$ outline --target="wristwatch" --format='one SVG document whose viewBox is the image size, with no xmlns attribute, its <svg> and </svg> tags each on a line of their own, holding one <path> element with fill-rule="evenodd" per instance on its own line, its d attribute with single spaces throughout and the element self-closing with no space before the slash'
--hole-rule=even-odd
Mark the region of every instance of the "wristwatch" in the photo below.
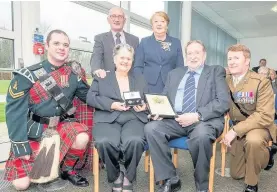
<svg viewBox="0 0 277 192">
<path fill-rule="evenodd" d="M 198 116 L 198 120 L 201 121 L 203 121 L 203 118 L 200 112 L 197 112 Z"/>
</svg>

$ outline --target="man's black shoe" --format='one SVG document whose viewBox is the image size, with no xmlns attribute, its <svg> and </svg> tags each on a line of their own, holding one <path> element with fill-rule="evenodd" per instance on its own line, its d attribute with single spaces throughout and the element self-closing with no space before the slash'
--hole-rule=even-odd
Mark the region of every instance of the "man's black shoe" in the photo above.
<svg viewBox="0 0 277 192">
<path fill-rule="evenodd" d="M 159 192 L 177 192 L 180 188 L 181 190 L 181 183 L 179 179 L 173 183 L 172 180 L 169 179 L 165 181 L 164 184 L 160 185 L 158 191 Z"/>
<path fill-rule="evenodd" d="M 270 170 L 274 165 L 274 155 L 276 154 L 277 150 L 277 146 L 276 145 L 272 145 L 272 146 L 268 148 L 269 152 L 270 155 L 268 164 L 266 168 L 263 170 Z"/>
<path fill-rule="evenodd" d="M 249 185 L 246 185 L 245 190 L 242 192 L 258 192 L 258 185 L 253 186 Z"/>
<path fill-rule="evenodd" d="M 86 178 L 83 177 L 77 174 L 77 172 L 73 171 L 64 171 L 61 173 L 61 177 L 63 180 L 67 180 L 69 181 L 74 185 L 80 187 L 85 187 L 89 186 L 89 183 Z"/>
</svg>

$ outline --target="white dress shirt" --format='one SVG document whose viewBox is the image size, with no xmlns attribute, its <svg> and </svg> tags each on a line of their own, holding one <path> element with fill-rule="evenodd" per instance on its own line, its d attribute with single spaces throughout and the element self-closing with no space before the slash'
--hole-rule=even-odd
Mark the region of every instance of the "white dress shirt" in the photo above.
<svg viewBox="0 0 277 192">
<path fill-rule="evenodd" d="M 119 32 L 120 34 L 121 36 L 120 37 L 121 43 L 126 44 L 125 36 L 123 31 Z M 116 32 L 112 31 L 113 38 L 116 45 L 116 39 L 117 39 L 116 35 L 118 32 Z"/>
</svg>

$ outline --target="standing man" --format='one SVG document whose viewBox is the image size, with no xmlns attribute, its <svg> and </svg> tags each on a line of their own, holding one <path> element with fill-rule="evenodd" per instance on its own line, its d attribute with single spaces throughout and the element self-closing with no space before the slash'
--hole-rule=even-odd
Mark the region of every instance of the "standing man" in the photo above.
<svg viewBox="0 0 277 192">
<path fill-rule="evenodd" d="M 164 184 L 160 186 L 158 192 L 177 192 L 181 187 L 180 180 L 176 174 L 176 170 L 171 160 L 171 154 L 168 141 L 185 136 L 189 138 L 187 141 L 189 150 L 192 158 L 195 170 L 194 174 L 197 192 L 208 192 L 209 175 L 210 167 L 210 159 L 212 155 L 212 144 L 217 137 L 222 133 L 224 126 L 224 114 L 229 110 L 229 100 L 228 87 L 225 80 L 225 69 L 220 66 L 210 65 L 205 65 L 206 55 L 206 50 L 202 42 L 195 40 L 188 42 L 185 50 L 187 63 L 187 66 L 174 69 L 169 73 L 163 93 L 167 95 L 178 115 L 176 119 L 162 119 L 156 117 L 152 118 L 156 121 L 149 122 L 145 127 L 145 134 L 149 148 L 155 172 L 155 177 L 156 181 L 165 180 Z"/>
<path fill-rule="evenodd" d="M 122 8 L 118 7 L 113 7 L 115 8 L 110 9 L 109 14 L 107 20 L 111 27 L 111 31 L 96 35 L 94 40 L 94 44 L 93 53 L 91 59 L 91 64 L 92 74 L 102 78 L 106 77 L 106 71 L 115 71 L 115 65 L 113 61 L 113 49 L 115 45 L 122 43 L 126 43 L 131 45 L 135 50 L 139 43 L 139 38 L 124 31 L 123 32 L 124 25 L 126 21 L 125 14 Z"/>
<path fill-rule="evenodd" d="M 259 64 L 259 66 L 255 67 L 252 68 L 253 71 L 257 73 L 258 73 L 259 68 L 262 66 L 266 66 L 267 62 L 266 59 L 260 59 Z"/>
<path fill-rule="evenodd" d="M 222 141 L 226 146 L 231 147 L 231 167 L 230 165 L 231 176 L 235 179 L 240 179 L 244 178 L 245 186 L 242 192 L 258 192 L 258 184 L 259 174 L 263 168 L 268 169 L 272 167 L 274 162 L 272 158 L 272 153 L 267 146 L 270 140 L 276 140 L 276 129 L 274 123 L 274 97 L 271 84 L 268 78 L 249 70 L 250 60 L 251 56 L 250 51 L 245 45 L 237 44 L 228 48 L 228 65 L 231 75 L 226 77 L 231 93 L 231 100 L 230 116 L 233 123 L 233 127 L 226 135 Z"/>
<path fill-rule="evenodd" d="M 68 36 L 64 31 L 58 30 L 53 30 L 48 35 L 46 40 L 47 60 L 29 67 L 16 70 L 13 72 L 14 76 L 8 89 L 6 111 L 6 119 L 9 135 L 11 142 L 11 153 L 6 165 L 5 179 L 13 182 L 14 187 L 18 190 L 26 190 L 29 186 L 31 182 L 42 183 L 52 180 L 53 166 L 61 169 L 61 179 L 68 180 L 74 185 L 84 187 L 89 185 L 88 181 L 73 169 L 77 161 L 82 159 L 87 148 L 89 137 L 88 129 L 86 125 L 78 122 L 72 116 L 74 109 L 72 101 L 76 95 L 81 101 L 86 102 L 86 97 L 89 87 L 86 82 L 85 72 L 78 63 L 74 62 L 66 63 L 69 53 L 69 48 L 70 42 Z M 48 139 L 49 133 L 57 132 L 59 137 L 52 146 L 58 153 L 51 154 L 49 149 L 50 155 L 43 156 L 44 149 L 40 150 L 41 146 L 43 142 L 37 142 L 43 139 Z M 44 175 L 39 177 L 33 174 L 35 169 L 44 166 Z M 58 176 L 58 170 L 55 169 L 54 176 Z M 43 163 L 47 160 L 52 164 Z M 40 158 L 36 158 L 39 151 Z M 35 164 L 39 163 L 44 165 Z"/>
</svg>

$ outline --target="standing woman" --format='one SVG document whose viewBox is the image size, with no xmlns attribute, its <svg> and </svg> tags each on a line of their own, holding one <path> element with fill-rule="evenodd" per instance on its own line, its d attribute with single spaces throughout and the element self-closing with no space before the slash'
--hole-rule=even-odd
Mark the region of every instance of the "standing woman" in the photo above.
<svg viewBox="0 0 277 192">
<path fill-rule="evenodd" d="M 184 63 L 181 44 L 180 40 L 176 38 L 172 37 L 167 34 L 168 25 L 170 21 L 168 15 L 164 12 L 160 11 L 155 13 L 151 18 L 151 22 L 153 33 L 151 36 L 143 38 L 140 43 L 136 51 L 135 57 L 134 68 L 134 74 L 143 74 L 148 86 L 150 93 L 162 93 L 167 77 L 168 73 L 172 70 L 178 67 L 184 67 Z"/>
</svg>

